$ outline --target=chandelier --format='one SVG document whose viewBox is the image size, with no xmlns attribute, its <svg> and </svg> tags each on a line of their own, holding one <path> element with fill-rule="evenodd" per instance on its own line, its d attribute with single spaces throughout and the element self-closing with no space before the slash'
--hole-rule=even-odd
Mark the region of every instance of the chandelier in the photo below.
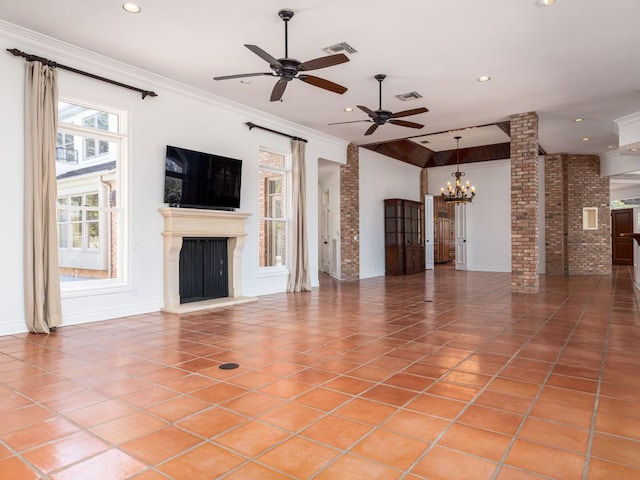
<svg viewBox="0 0 640 480">
<path fill-rule="evenodd" d="M 441 188 L 441 195 L 446 203 L 471 203 L 475 194 L 475 187 L 470 185 L 470 181 L 467 181 L 463 184 L 461 177 L 466 175 L 459 170 L 459 144 L 460 136 L 456 136 L 456 161 L 456 172 L 452 173 L 451 176 L 455 177 L 455 185 L 452 186 L 451 182 L 447 182 L 446 188 Z"/>
</svg>

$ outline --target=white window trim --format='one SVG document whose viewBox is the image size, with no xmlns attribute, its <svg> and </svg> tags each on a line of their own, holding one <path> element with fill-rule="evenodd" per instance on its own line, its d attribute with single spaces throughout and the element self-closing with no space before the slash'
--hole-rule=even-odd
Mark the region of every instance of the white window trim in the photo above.
<svg viewBox="0 0 640 480">
<path fill-rule="evenodd" d="M 73 282 L 60 282 L 61 299 L 72 298 L 133 291 L 129 281 L 130 266 L 129 261 L 129 207 L 128 203 L 130 184 L 129 186 L 128 137 L 128 119 L 129 111 L 115 106 L 98 104 L 85 100 L 67 96 L 59 96 L 58 101 L 116 114 L 118 118 L 118 132 L 110 132 L 62 122 L 58 124 L 58 132 L 75 134 L 115 142 L 117 150 L 118 166 L 116 174 L 118 189 L 117 207 L 110 210 L 118 213 L 118 238 L 119 242 L 118 259 L 118 278 L 86 280 L 80 280 Z"/>
<path fill-rule="evenodd" d="M 291 189 L 292 187 L 292 168 L 293 162 L 291 150 L 286 150 L 260 144 L 256 153 L 257 157 L 256 178 L 259 179 L 261 170 L 277 173 L 284 173 L 286 194 L 285 202 L 286 208 L 286 215 L 283 219 L 268 217 L 258 217 L 258 223 L 264 219 L 273 220 L 284 220 L 286 223 L 285 235 L 286 255 L 287 260 L 291 258 L 291 221 L 292 199 Z M 285 276 L 289 275 L 288 263 L 284 265 L 274 266 L 258 266 L 257 278 L 264 278 Z M 285 168 L 261 165 L 259 151 L 265 151 L 276 154 L 281 155 L 285 158 Z M 260 200 L 259 195 L 256 195 L 255 211 L 260 212 L 259 205 Z"/>
</svg>

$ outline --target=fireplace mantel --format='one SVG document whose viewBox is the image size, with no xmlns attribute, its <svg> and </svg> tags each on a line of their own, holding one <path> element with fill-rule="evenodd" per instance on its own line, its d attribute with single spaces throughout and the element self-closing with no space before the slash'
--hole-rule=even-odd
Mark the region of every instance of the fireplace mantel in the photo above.
<svg viewBox="0 0 640 480">
<path fill-rule="evenodd" d="M 241 296 L 241 256 L 245 235 L 244 221 L 252 214 L 240 212 L 184 208 L 168 208 L 158 209 L 164 218 L 164 229 L 162 233 L 164 238 L 163 273 L 164 306 L 161 311 L 173 313 L 184 313 L 255 301 L 257 298 Z M 189 238 L 199 238 L 216 237 L 228 239 L 229 285 L 229 297 L 181 304 L 179 292 L 179 259 L 184 237 Z"/>
</svg>

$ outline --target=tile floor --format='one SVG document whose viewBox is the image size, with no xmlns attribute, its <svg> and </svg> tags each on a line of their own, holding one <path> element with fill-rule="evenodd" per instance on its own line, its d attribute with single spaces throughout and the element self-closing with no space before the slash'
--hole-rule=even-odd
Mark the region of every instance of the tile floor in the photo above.
<svg viewBox="0 0 640 480">
<path fill-rule="evenodd" d="M 460 272 L 444 267 L 423 275 L 377 278 L 342 284 L 323 276 L 321 287 L 310 293 L 266 295 L 253 304 L 180 316 L 157 313 L 63 328 L 49 336 L 28 334 L 0 337 L 0 479 L 37 479 L 222 479 L 229 480 L 314 479 L 318 480 L 427 479 L 640 479 L 640 317 L 628 267 L 615 268 L 613 276 L 542 277 L 539 295 L 510 294 L 510 275 L 497 273 Z M 222 371 L 220 364 L 237 361 L 238 369 Z"/>
</svg>

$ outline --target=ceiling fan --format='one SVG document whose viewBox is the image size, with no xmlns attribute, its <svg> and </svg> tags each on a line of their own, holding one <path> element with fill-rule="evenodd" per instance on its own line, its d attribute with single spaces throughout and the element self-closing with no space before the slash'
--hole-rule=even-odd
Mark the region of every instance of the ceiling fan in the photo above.
<svg viewBox="0 0 640 480">
<path fill-rule="evenodd" d="M 221 80 L 260 76 L 270 76 L 279 77 L 271 93 L 270 101 L 280 101 L 288 84 L 292 79 L 297 79 L 309 84 L 335 93 L 342 94 L 347 91 L 346 87 L 322 78 L 306 74 L 302 72 L 324 68 L 348 62 L 349 58 L 343 54 L 337 54 L 318 58 L 304 62 L 288 57 L 288 23 L 295 14 L 291 9 L 282 9 L 278 14 L 285 24 L 285 54 L 284 58 L 277 59 L 256 45 L 244 45 L 250 50 L 268 63 L 273 72 L 263 72 L 242 74 L 214 77 L 214 80 Z"/>
<path fill-rule="evenodd" d="M 370 135 L 374 133 L 378 127 L 387 123 L 391 123 L 397 125 L 412 128 L 419 129 L 424 127 L 424 125 L 404 120 L 400 120 L 397 118 L 415 115 L 428 112 L 428 108 L 422 107 L 398 112 L 394 113 L 388 110 L 382 109 L 381 98 L 382 100 L 382 81 L 386 78 L 386 74 L 378 74 L 374 77 L 379 83 L 379 109 L 374 111 L 364 106 L 358 105 L 358 108 L 365 112 L 371 118 L 366 120 L 360 120 L 344 122 L 331 123 L 330 125 L 365 122 L 374 122 L 367 130 L 364 135 Z"/>
</svg>

